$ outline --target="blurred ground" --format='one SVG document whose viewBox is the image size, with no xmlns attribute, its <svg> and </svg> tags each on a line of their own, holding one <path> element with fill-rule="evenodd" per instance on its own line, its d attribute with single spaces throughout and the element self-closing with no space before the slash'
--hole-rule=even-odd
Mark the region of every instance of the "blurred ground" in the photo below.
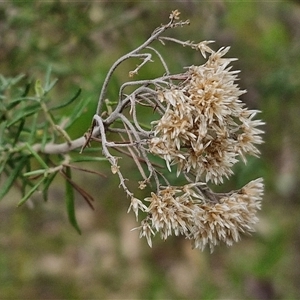
<svg viewBox="0 0 300 300">
<path fill-rule="evenodd" d="M 231 45 L 229 56 L 239 58 L 234 67 L 242 70 L 240 85 L 249 92 L 242 97 L 248 106 L 262 110 L 261 118 L 266 122 L 265 144 L 261 147 L 262 160 L 251 159 L 247 165 L 239 165 L 233 178 L 221 188 L 225 190 L 235 189 L 252 179 L 263 176 L 266 183 L 266 192 L 256 233 L 230 248 L 220 247 L 212 254 L 191 249 L 188 241 L 176 238 L 163 242 L 157 237 L 151 250 L 144 240 L 139 240 L 137 231 L 129 231 L 137 225 L 133 214 L 126 214 L 128 203 L 115 178 L 104 179 L 91 176 L 79 177 L 82 185 L 89 186 L 92 194 L 97 197 L 96 212 L 91 211 L 78 197 L 77 214 L 83 233 L 80 237 L 68 223 L 65 211 L 64 194 L 58 181 L 53 188 L 48 203 L 43 203 L 36 195 L 31 206 L 15 209 L 20 195 L 16 192 L 10 193 L 0 204 L 0 299 L 300 299 L 299 279 L 300 275 L 300 221 L 299 173 L 300 125 L 299 79 L 300 69 L 300 1 L 273 2 L 269 1 L 231 1 L 206 2 L 192 1 L 100 1 L 78 2 L 56 1 L 50 2 L 34 1 L 30 3 L 15 1 L 0 3 L 0 73 L 9 77 L 25 72 L 31 79 L 43 78 L 48 65 L 52 65 L 54 75 L 59 81 L 54 91 L 57 101 L 62 101 L 74 93 L 79 86 L 83 89 L 83 97 L 94 97 L 95 103 L 72 130 L 71 136 L 77 137 L 86 131 L 95 109 L 102 81 L 108 69 L 117 58 L 138 46 L 159 24 L 167 22 L 170 11 L 179 8 L 183 19 L 190 19 L 190 26 L 172 31 L 171 35 L 183 40 L 216 40 L 215 48 Z M 169 55 L 170 65 L 175 72 L 188 65 L 197 64 L 198 54 L 175 45 Z M 128 71 L 118 74 L 109 92 L 110 99 L 116 97 L 119 84 L 127 79 Z M 156 70 L 148 67 L 143 74 L 151 77 L 157 76 Z M 109 173 L 108 164 L 99 164 L 99 171 Z M 133 172 L 132 166 L 128 164 L 128 171 Z"/>
</svg>

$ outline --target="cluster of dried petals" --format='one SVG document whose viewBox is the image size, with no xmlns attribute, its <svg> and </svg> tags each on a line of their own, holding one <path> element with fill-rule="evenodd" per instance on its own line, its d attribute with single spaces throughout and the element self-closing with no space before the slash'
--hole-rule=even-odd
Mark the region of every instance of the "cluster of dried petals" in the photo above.
<svg viewBox="0 0 300 300">
<path fill-rule="evenodd" d="M 261 177 L 247 184 L 240 190 L 220 199 L 219 203 L 213 205 L 209 203 L 201 205 L 201 211 L 196 213 L 195 220 L 195 226 L 192 237 L 194 247 L 203 250 L 208 244 L 212 253 L 215 246 L 222 242 L 224 242 L 227 246 L 231 246 L 234 242 L 238 242 L 240 238 L 240 233 L 250 233 L 254 231 L 254 226 L 258 221 L 257 215 L 257 210 L 260 210 L 263 193 L 263 183 Z"/>
<path fill-rule="evenodd" d="M 166 238 L 174 233 L 176 236 L 181 235 L 188 235 L 190 223 L 191 223 L 189 219 L 192 214 L 194 207 L 193 198 L 185 193 L 182 195 L 177 195 L 182 193 L 181 188 L 177 188 L 169 186 L 159 191 L 158 194 L 151 193 L 151 197 L 146 198 L 145 201 L 151 202 L 146 211 L 152 217 L 148 219 L 151 220 L 151 226 L 156 232 L 160 232 L 162 239 L 168 239 Z"/>
<path fill-rule="evenodd" d="M 155 137 L 150 140 L 149 145 L 150 152 L 163 158 L 170 171 L 170 165 L 176 164 L 178 174 L 184 171 L 188 172 L 192 171 L 196 176 L 196 180 L 202 180 L 211 181 L 217 184 L 223 181 L 223 177 L 229 177 L 232 173 L 232 167 L 238 160 L 238 156 L 242 157 L 245 162 L 245 154 L 258 155 L 259 151 L 254 144 L 262 144 L 261 130 L 256 128 L 264 123 L 259 120 L 252 120 L 258 110 L 248 110 L 239 98 L 245 91 L 240 89 L 236 83 L 238 71 L 232 71 L 229 65 L 235 59 L 222 57 L 228 52 L 229 47 L 220 49 L 216 53 L 208 47 L 207 42 L 201 46 L 201 52 L 205 55 L 206 51 L 209 55 L 206 63 L 200 66 L 191 66 L 186 73 L 187 80 L 180 84 L 176 88 L 161 91 L 158 96 L 160 101 L 165 105 L 165 112 L 160 120 L 153 123 Z"/>
<path fill-rule="evenodd" d="M 197 192 L 193 185 L 187 185 L 181 188 L 169 186 L 159 191 L 158 194 L 152 193 L 150 197 L 144 200 L 151 202 L 146 211 L 148 215 L 142 222 L 140 228 L 140 237 L 146 236 L 149 246 L 152 246 L 152 236 L 159 232 L 162 239 L 166 239 L 171 235 L 182 235 L 191 240 L 194 247 L 203 250 L 208 245 L 213 252 L 214 247 L 222 242 L 229 246 L 240 239 L 240 233 L 248 233 L 254 231 L 254 226 L 258 220 L 256 213 L 260 209 L 263 192 L 263 183 L 261 178 L 250 182 L 241 189 L 227 194 L 214 203 L 205 201 L 202 194 Z"/>
</svg>

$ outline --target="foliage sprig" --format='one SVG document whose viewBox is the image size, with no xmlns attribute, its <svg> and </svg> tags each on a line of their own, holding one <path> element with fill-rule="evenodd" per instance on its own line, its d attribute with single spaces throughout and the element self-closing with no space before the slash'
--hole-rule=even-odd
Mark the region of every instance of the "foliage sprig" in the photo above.
<svg viewBox="0 0 300 300">
<path fill-rule="evenodd" d="M 230 65 L 234 58 L 224 58 L 230 47 L 215 51 L 210 47 L 211 41 L 196 42 L 179 40 L 162 35 L 167 30 L 188 25 L 189 21 L 181 21 L 177 9 L 170 14 L 169 22 L 156 28 L 147 40 L 135 49 L 121 57 L 113 64 L 104 79 L 91 127 L 84 136 L 71 140 L 66 131 L 82 113 L 91 99 L 79 99 L 80 90 L 64 104 L 51 108 L 48 94 L 55 84 L 47 73 L 44 85 L 36 81 L 34 95 L 28 95 L 28 88 L 11 96 L 8 91 L 20 81 L 20 77 L 8 80 L 2 78 L 2 103 L 0 108 L 1 132 L 0 150 L 1 170 L 7 177 L 0 196 L 4 196 L 13 184 L 21 184 L 23 197 L 19 204 L 25 203 L 35 191 L 42 190 L 45 199 L 53 178 L 59 173 L 65 180 L 67 207 L 70 223 L 80 232 L 75 215 L 73 190 L 77 190 L 91 207 L 93 199 L 87 191 L 77 185 L 72 179 L 71 170 L 76 169 L 93 172 L 74 165 L 80 153 L 85 153 L 84 160 L 93 161 L 105 160 L 111 164 L 111 172 L 119 177 L 120 186 L 130 200 L 129 210 L 134 212 L 138 221 L 140 211 L 146 214 L 139 228 L 141 237 L 145 236 L 151 247 L 153 238 L 158 232 L 163 240 L 172 235 L 183 235 L 192 242 L 193 246 L 202 250 L 208 245 L 212 251 L 220 242 L 230 245 L 239 240 L 241 233 L 254 231 L 254 226 L 257 221 L 256 213 L 260 208 L 263 191 L 263 185 L 261 177 L 252 181 L 239 190 L 223 193 L 215 193 L 210 186 L 221 183 L 233 174 L 232 167 L 241 159 L 246 162 L 246 155 L 260 156 L 256 144 L 261 144 L 263 131 L 257 128 L 264 123 L 254 118 L 258 111 L 248 109 L 239 97 L 245 92 L 236 83 L 239 71 L 234 71 Z M 186 67 L 183 72 L 174 74 L 170 70 L 168 60 L 152 45 L 156 40 L 162 44 L 173 43 L 199 51 L 205 61 L 203 65 Z M 117 101 L 110 101 L 106 97 L 110 82 L 119 66 L 126 60 L 138 58 L 142 61 L 128 74 L 131 79 L 120 86 Z M 128 181 L 120 162 L 124 154 L 132 159 L 141 178 L 136 188 L 152 190 L 150 196 L 139 200 L 135 191 L 129 188 Z M 153 61 L 156 56 L 164 69 L 164 73 L 153 79 L 132 80 L 146 64 Z M 67 119 L 52 113 L 76 102 L 77 106 Z M 100 144 L 101 154 L 89 156 L 87 151 L 92 141 Z M 185 182 L 180 185 L 174 185 L 174 172 Z M 141 109 L 148 109 L 150 118 L 142 120 Z M 166 170 L 161 162 L 166 163 Z"/>
</svg>

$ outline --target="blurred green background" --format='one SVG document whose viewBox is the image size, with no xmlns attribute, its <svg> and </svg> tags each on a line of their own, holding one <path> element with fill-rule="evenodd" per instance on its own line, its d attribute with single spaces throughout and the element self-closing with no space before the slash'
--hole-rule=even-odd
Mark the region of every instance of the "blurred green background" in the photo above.
<svg viewBox="0 0 300 300">
<path fill-rule="evenodd" d="M 237 165 L 232 179 L 218 189 L 224 191 L 239 188 L 251 179 L 263 176 L 266 184 L 265 195 L 257 231 L 252 237 L 243 237 L 241 242 L 229 248 L 220 245 L 213 254 L 191 249 L 189 241 L 179 238 L 170 238 L 164 242 L 155 237 L 152 250 L 145 241 L 138 238 L 138 231 L 129 231 L 137 225 L 133 213 L 127 214 L 128 202 L 115 177 L 102 178 L 78 174 L 78 181 L 96 197 L 95 211 L 91 211 L 79 197 L 76 204 L 78 221 L 84 234 L 78 235 L 68 222 L 65 210 L 64 193 L 59 181 L 54 184 L 48 203 L 44 203 L 36 194 L 31 205 L 15 208 L 20 196 L 17 191 L 11 192 L 0 202 L 0 299 L 300 299 L 300 199 L 299 195 L 300 103 L 300 5 L 299 1 L 116 1 L 81 1 L 5 1 L 0 3 L 0 73 L 8 77 L 24 73 L 33 80 L 44 78 L 48 65 L 52 66 L 52 77 L 60 79 L 51 96 L 56 101 L 63 101 L 75 93 L 80 86 L 83 90 L 81 97 L 91 97 L 95 100 L 70 133 L 72 137 L 80 137 L 87 129 L 95 110 L 102 82 L 111 64 L 119 57 L 141 44 L 158 25 L 167 22 L 171 10 L 180 9 L 182 19 L 190 19 L 192 25 L 167 32 L 172 36 L 184 40 L 216 40 L 214 48 L 231 45 L 231 50 L 227 56 L 240 58 L 233 66 L 241 71 L 239 86 L 249 91 L 242 97 L 249 107 L 263 110 L 260 116 L 266 123 L 265 144 L 261 146 L 262 159 L 249 159 L 248 165 Z M 198 53 L 169 43 L 162 51 L 166 54 L 170 69 L 176 72 L 189 65 L 200 63 Z M 108 96 L 113 100 L 117 95 L 119 85 L 128 79 L 128 70 L 134 69 L 136 61 L 119 70 L 111 83 Z M 161 75 L 151 64 L 141 71 L 141 76 L 155 77 Z M 99 163 L 98 170 L 110 175 L 108 163 Z M 128 172 L 135 172 L 133 164 L 128 164 Z"/>
</svg>

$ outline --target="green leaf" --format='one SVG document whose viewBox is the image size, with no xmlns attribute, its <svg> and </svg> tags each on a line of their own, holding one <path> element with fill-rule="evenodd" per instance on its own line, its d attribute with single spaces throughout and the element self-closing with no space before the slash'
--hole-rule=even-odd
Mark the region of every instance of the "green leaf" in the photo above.
<svg viewBox="0 0 300 300">
<path fill-rule="evenodd" d="M 48 110 L 50 111 L 54 111 L 52 110 L 60 109 L 67 106 L 73 102 L 75 100 L 76 100 L 81 93 L 81 89 L 79 88 L 75 95 L 69 100 L 63 103 L 53 107 Z"/>
<path fill-rule="evenodd" d="M 45 86 L 45 93 L 48 93 L 54 86 L 58 81 L 58 79 L 54 79 L 46 88 Z"/>
<path fill-rule="evenodd" d="M 92 98 L 86 98 L 79 102 L 73 110 L 73 114 L 69 117 L 69 120 L 66 125 L 64 129 L 66 129 L 71 126 L 74 122 L 75 121 L 80 117 L 82 117 L 82 115 L 84 111 L 89 105 L 90 101 L 91 103 Z"/>
<path fill-rule="evenodd" d="M 22 97 L 20 98 L 15 98 L 14 100 L 10 101 L 10 102 L 7 107 L 7 110 L 10 110 L 14 108 L 15 106 L 24 101 L 32 101 L 36 102 L 39 100 L 35 97 Z"/>
<path fill-rule="evenodd" d="M 44 90 L 45 94 L 49 92 L 54 86 L 57 83 L 58 79 L 55 79 L 51 82 L 50 83 L 50 79 L 52 68 L 50 65 L 47 69 L 46 75 L 45 78 L 45 83 Z"/>
<path fill-rule="evenodd" d="M 34 144 L 36 139 L 37 134 L 38 118 L 38 114 L 34 114 L 32 118 L 31 126 L 30 128 L 29 135 L 27 139 L 27 142 L 30 144 Z"/>
<path fill-rule="evenodd" d="M 45 146 L 49 139 L 49 135 L 50 135 L 48 131 L 48 129 L 49 123 L 47 122 L 46 122 L 44 127 L 43 125 L 43 135 L 41 144 L 41 148 L 44 149 Z"/>
<path fill-rule="evenodd" d="M 48 170 L 42 169 L 37 169 L 39 170 L 30 171 L 23 174 L 24 177 L 38 176 L 39 175 L 46 174 L 44 173 Z"/>
<path fill-rule="evenodd" d="M 40 106 L 39 104 L 36 104 L 26 107 L 17 114 L 14 117 L 8 124 L 7 126 L 9 127 L 13 125 L 23 119 L 32 115 L 36 113 L 40 110 Z"/>
<path fill-rule="evenodd" d="M 6 166 L 7 162 L 9 159 L 10 158 L 8 154 L 6 157 L 4 155 L 1 159 L 0 164 L 0 174 L 2 173 Z"/>
<path fill-rule="evenodd" d="M 76 156 L 78 157 L 74 157 L 71 159 L 71 163 L 74 162 L 82 162 L 97 161 L 97 162 L 102 161 L 106 161 L 108 160 L 104 157 L 88 156 Z"/>
<path fill-rule="evenodd" d="M 29 180 L 28 178 L 24 176 L 24 172 L 23 174 L 22 179 L 22 184 L 21 188 L 22 198 L 26 193 L 26 188 L 27 186 L 31 188 L 35 185 L 34 184 L 33 180 Z M 26 172 L 30 172 L 31 170 L 31 163 L 29 159 L 26 164 L 25 169 Z"/>
<path fill-rule="evenodd" d="M 2 186 L 0 190 L 0 200 L 5 196 L 10 189 L 17 178 L 18 177 L 20 176 L 20 173 L 23 168 L 26 164 L 28 159 L 28 156 L 23 156 L 19 162 L 12 170 L 9 176 L 5 182 Z"/>
<path fill-rule="evenodd" d="M 19 126 L 16 133 L 15 134 L 14 140 L 12 144 L 13 148 L 15 146 L 19 139 L 20 134 L 22 131 L 25 123 L 25 119 L 21 119 Z"/>
<path fill-rule="evenodd" d="M 30 90 L 31 85 L 30 81 L 29 83 L 27 83 L 23 92 L 21 96 L 24 97 L 26 97 L 28 94 Z"/>
<path fill-rule="evenodd" d="M 10 85 L 16 85 L 20 80 L 21 82 L 21 78 L 22 79 L 27 75 L 23 74 L 19 74 L 21 75 L 18 75 L 14 78 L 10 79 Z"/>
<path fill-rule="evenodd" d="M 45 77 L 45 89 L 47 89 L 47 87 L 48 87 L 50 83 L 50 79 L 52 70 L 52 66 L 50 65 L 49 65 L 46 72 Z"/>
<path fill-rule="evenodd" d="M 56 176 L 57 174 L 57 172 L 56 172 L 52 174 L 47 177 L 44 182 L 43 191 L 43 198 L 45 202 L 48 200 L 48 190 L 52 182 Z"/>
<path fill-rule="evenodd" d="M 42 166 L 46 169 L 48 169 L 48 165 L 47 165 L 39 154 L 27 143 L 25 143 L 25 145 L 33 156 L 34 156 L 41 165 Z"/>
<path fill-rule="evenodd" d="M 43 177 L 37 184 L 32 187 L 29 191 L 20 201 L 17 206 L 19 207 L 20 206 L 24 204 L 31 196 L 38 188 L 45 180 L 46 177 Z"/>
<path fill-rule="evenodd" d="M 66 175 L 69 180 L 64 181 L 66 182 L 65 188 L 66 186 L 66 204 L 68 216 L 68 218 L 71 224 L 76 230 L 80 235 L 81 233 L 81 231 L 78 225 L 75 212 L 75 208 L 74 193 L 73 187 L 71 183 L 71 169 L 68 167 L 66 167 Z"/>
<path fill-rule="evenodd" d="M 7 109 L 3 103 L 4 102 L 0 101 L 0 121 L 3 122 L 1 121 L 6 120 L 7 117 L 6 116 Z M 1 101 L 1 97 L 0 99 Z"/>
<path fill-rule="evenodd" d="M 0 126 L 0 145 L 4 144 L 2 145 L 5 146 L 4 140 L 3 137 L 5 137 L 5 130 L 7 126 L 7 120 L 3 121 L 1 121 Z"/>
<path fill-rule="evenodd" d="M 14 78 L 6 78 L 2 75 L 0 75 L 0 77 L 1 85 L 3 86 L 2 89 L 4 90 L 8 88 L 13 85 L 16 85 L 21 79 L 25 77 L 25 75 L 23 74 L 21 74 L 19 75 Z"/>
</svg>

